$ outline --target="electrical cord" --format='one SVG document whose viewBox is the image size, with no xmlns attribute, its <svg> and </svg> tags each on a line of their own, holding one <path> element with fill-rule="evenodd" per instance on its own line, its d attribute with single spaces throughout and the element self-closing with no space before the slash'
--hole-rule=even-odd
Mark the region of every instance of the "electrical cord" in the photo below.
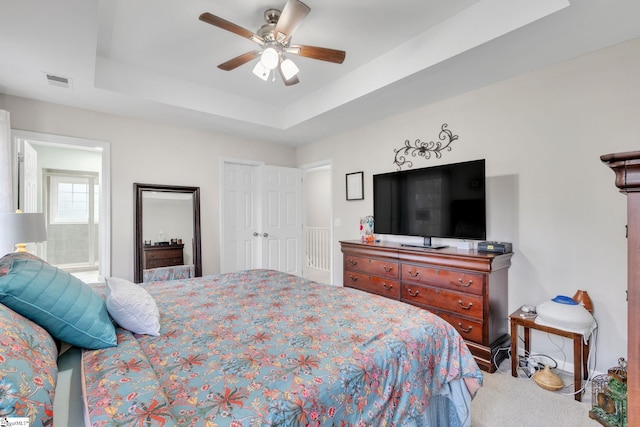
<svg viewBox="0 0 640 427">
<path fill-rule="evenodd" d="M 523 356 L 518 356 L 518 364 L 519 370 L 523 372 L 529 380 L 531 379 L 534 373 L 543 368 L 548 364 L 549 364 L 551 369 L 556 369 L 558 365 L 557 361 L 549 355 L 536 353 L 531 353 L 525 350 L 524 349 Z M 549 363 L 544 363 L 536 358 L 545 358 L 549 361 L 553 363 L 553 367 Z M 524 339 L 518 335 L 519 340 L 524 343 Z"/>
<path fill-rule="evenodd" d="M 547 338 L 558 350 L 562 356 L 562 366 L 561 370 L 566 372 L 566 365 L 565 340 L 555 335 L 547 333 Z M 562 345 L 557 344 L 554 339 L 552 339 L 556 337 L 558 337 L 561 341 Z"/>
<path fill-rule="evenodd" d="M 500 352 L 507 351 L 507 358 L 518 357 L 518 366 L 519 370 L 523 370 L 528 366 L 530 358 L 534 363 L 536 368 L 534 372 L 529 371 L 525 371 L 528 380 L 532 380 L 533 375 L 539 366 L 540 369 L 547 365 L 538 362 L 535 358 L 542 357 L 548 359 L 553 362 L 554 366 L 550 366 L 550 369 L 557 369 L 559 365 L 557 361 L 550 356 L 545 354 L 531 353 L 525 350 L 522 357 L 525 362 L 525 366 L 520 366 L 520 356 L 511 354 L 511 346 L 503 347 L 497 349 L 493 356 L 492 361 L 498 372 L 502 372 L 497 364 L 497 357 Z M 597 364 L 596 356 L 597 340 L 597 333 L 598 331 L 597 324 L 591 335 L 591 344 L 589 348 L 589 353 L 587 357 L 587 366 L 588 376 L 580 389 L 573 392 L 562 393 L 562 391 L 557 394 L 566 395 L 575 395 L 579 393 L 583 393 L 589 386 L 593 378 Z M 562 364 L 563 368 L 562 371 L 567 372 L 564 368 L 566 361 L 566 354 L 564 351 L 564 339 L 562 346 L 552 340 L 551 334 L 547 334 L 550 340 L 558 349 L 563 356 Z M 524 338 L 518 335 L 518 339 L 524 343 Z M 568 384 L 562 388 L 570 387 L 573 384 Z M 521 379 L 519 371 L 517 377 Z M 574 370 L 575 366 L 576 361 L 574 361 Z"/>
<path fill-rule="evenodd" d="M 558 367 L 558 363 L 555 359 L 550 356 L 543 354 L 533 353 L 535 354 L 529 354 L 528 359 L 532 359 L 535 364 L 538 365 L 542 365 L 542 367 L 547 366 L 545 363 L 540 362 L 537 358 L 545 358 L 552 362 L 553 362 L 553 366 L 549 365 L 550 369 L 555 369 Z"/>
<path fill-rule="evenodd" d="M 593 330 L 591 338 L 591 343 L 587 357 L 587 367 L 588 375 L 581 388 L 572 392 L 558 392 L 558 394 L 565 395 L 575 395 L 579 393 L 583 393 L 589 386 L 593 378 L 597 364 L 596 356 L 597 342 L 597 335 L 598 329 L 596 324 L 596 328 Z M 533 358 L 538 357 L 544 357 L 549 359 L 554 362 L 554 366 L 549 368 L 554 369 L 558 369 L 558 362 L 550 356 L 542 354 L 536 354 L 525 351 L 522 357 L 522 359 L 526 361 L 525 366 L 519 366 L 520 370 L 523 370 L 529 379 L 532 379 L 533 373 L 531 370 L 524 370 L 528 367 L 529 359 L 533 359 L 534 363 L 539 363 Z M 550 340 L 558 349 L 563 356 L 562 365 L 563 369 L 560 370 L 563 372 L 568 372 L 564 368 L 566 361 L 566 354 L 564 351 L 564 339 L 562 347 L 551 339 L 551 334 L 547 334 Z M 571 387 L 574 384 L 566 384 L 563 388 Z M 524 342 L 524 338 L 517 336 L 520 341 Z M 574 369 L 576 368 L 575 364 L 578 361 L 574 361 Z M 582 371 L 582 366 L 579 367 Z"/>
<path fill-rule="evenodd" d="M 497 363 L 497 358 L 499 353 L 502 352 L 506 351 L 507 353 L 507 359 L 511 359 L 511 347 L 509 346 L 507 347 L 502 347 L 497 349 L 493 356 L 492 360 L 493 366 L 495 366 L 498 372 L 503 372 L 499 370 L 501 369 L 500 368 Z M 506 372 L 507 370 L 503 371 Z"/>
<path fill-rule="evenodd" d="M 573 392 L 558 393 L 564 395 L 575 395 L 582 392 L 586 390 L 590 383 L 592 382 L 597 362 L 596 357 L 597 335 L 598 328 L 596 327 L 592 333 L 592 344 L 589 349 L 589 353 L 587 357 L 587 364 L 588 376 L 583 385 L 580 389 Z M 589 369 L 590 363 L 593 356 L 593 368 Z M 582 366 L 580 368 L 582 371 Z"/>
</svg>

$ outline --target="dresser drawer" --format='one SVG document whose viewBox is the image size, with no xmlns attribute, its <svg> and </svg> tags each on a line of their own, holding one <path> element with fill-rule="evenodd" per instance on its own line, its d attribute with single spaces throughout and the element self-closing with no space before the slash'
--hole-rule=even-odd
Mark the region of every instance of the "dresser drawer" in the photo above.
<svg viewBox="0 0 640 427">
<path fill-rule="evenodd" d="M 155 268 L 172 266 L 179 265 L 183 265 L 183 261 L 182 257 L 178 257 L 174 258 L 152 259 L 145 260 L 145 264 L 144 269 L 148 269 Z"/>
<path fill-rule="evenodd" d="M 398 263 L 387 261 L 347 255 L 345 258 L 345 269 L 366 273 L 369 273 L 373 275 L 397 279 L 399 276 L 398 267 Z"/>
<path fill-rule="evenodd" d="M 372 276 L 362 273 L 345 271 L 343 280 L 344 286 L 349 287 L 384 296 L 394 299 L 399 299 L 400 295 L 400 286 L 398 281 L 376 276 Z"/>
<path fill-rule="evenodd" d="M 471 320 L 436 310 L 432 311 L 453 326 L 465 340 L 481 343 L 482 341 L 483 322 L 474 320 Z"/>
<path fill-rule="evenodd" d="M 182 249 L 169 249 L 167 250 L 145 251 L 145 258 L 148 260 L 169 259 L 173 259 L 182 257 Z"/>
<path fill-rule="evenodd" d="M 481 320 L 483 317 L 483 301 L 482 297 L 470 294 L 457 292 L 453 292 L 432 287 L 415 284 L 403 283 L 401 289 L 401 299 L 415 304 L 426 305 L 470 317 L 476 318 Z"/>
<path fill-rule="evenodd" d="M 483 295 L 484 284 L 485 276 L 481 274 L 475 274 L 467 272 L 460 272 L 452 270 L 440 269 L 409 264 L 401 264 L 402 274 L 402 281 L 416 283 L 431 285 L 449 289 L 472 293 L 478 295 Z"/>
</svg>

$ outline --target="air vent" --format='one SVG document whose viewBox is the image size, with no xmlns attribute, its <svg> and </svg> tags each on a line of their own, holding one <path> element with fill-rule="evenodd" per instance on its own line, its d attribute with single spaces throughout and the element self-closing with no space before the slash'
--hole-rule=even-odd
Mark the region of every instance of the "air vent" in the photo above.
<svg viewBox="0 0 640 427">
<path fill-rule="evenodd" d="M 70 88 L 71 86 L 71 81 L 72 80 L 67 77 L 60 76 L 48 73 L 44 73 L 46 79 L 49 84 L 55 86 L 66 88 Z"/>
</svg>

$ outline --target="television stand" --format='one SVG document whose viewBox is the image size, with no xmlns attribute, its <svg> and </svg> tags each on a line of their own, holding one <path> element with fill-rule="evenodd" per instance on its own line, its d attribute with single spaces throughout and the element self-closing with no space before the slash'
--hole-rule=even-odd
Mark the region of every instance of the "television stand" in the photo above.
<svg viewBox="0 0 640 427">
<path fill-rule="evenodd" d="M 460 333 L 481 369 L 493 373 L 509 352 L 499 350 L 510 347 L 510 342 L 507 318 L 508 314 L 508 271 L 512 254 L 483 253 L 472 250 L 459 250 L 454 247 L 433 251 L 401 246 L 394 243 L 369 243 L 358 241 L 340 241 L 343 257 L 343 285 L 426 309 L 448 322 Z"/>
<path fill-rule="evenodd" d="M 406 247 L 410 247 L 428 249 L 440 249 L 448 247 L 448 245 L 421 245 L 405 244 L 401 244 L 401 246 Z"/>
<path fill-rule="evenodd" d="M 432 240 L 431 237 L 423 237 L 423 243 L 422 245 L 402 244 L 400 245 L 403 246 L 408 247 L 412 247 L 428 249 L 440 249 L 448 247 L 448 245 L 434 244 L 432 244 Z"/>
</svg>

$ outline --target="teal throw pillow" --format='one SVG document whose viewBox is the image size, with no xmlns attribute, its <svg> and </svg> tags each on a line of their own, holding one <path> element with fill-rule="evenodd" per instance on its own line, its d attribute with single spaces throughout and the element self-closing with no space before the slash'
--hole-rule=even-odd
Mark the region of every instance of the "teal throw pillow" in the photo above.
<svg viewBox="0 0 640 427">
<path fill-rule="evenodd" d="M 20 259 L 14 259 L 8 273 L 0 278 L 0 302 L 10 308 L 33 321 L 48 331 L 51 335 L 60 340 L 82 348 L 95 349 L 117 346 L 115 329 L 109 317 L 104 300 L 93 289 L 71 274 L 40 261 Z"/>
</svg>

